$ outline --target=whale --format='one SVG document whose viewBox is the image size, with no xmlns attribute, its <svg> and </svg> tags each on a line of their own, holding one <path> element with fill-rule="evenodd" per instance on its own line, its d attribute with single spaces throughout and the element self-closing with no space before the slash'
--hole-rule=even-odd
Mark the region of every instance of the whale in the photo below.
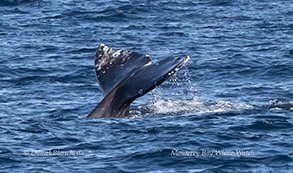
<svg viewBox="0 0 293 173">
<path fill-rule="evenodd" d="M 127 50 L 114 49 L 109 47 L 104 44 L 100 44 L 96 51 L 95 58 L 95 73 L 102 93 L 104 97 L 101 101 L 89 114 L 86 118 L 123 118 L 128 116 L 131 103 L 137 98 L 139 98 L 158 86 L 165 81 L 183 66 L 190 58 L 189 56 L 182 58 L 176 58 L 170 57 L 162 59 L 157 62 L 152 62 L 149 54 L 143 54 Z"/>
</svg>

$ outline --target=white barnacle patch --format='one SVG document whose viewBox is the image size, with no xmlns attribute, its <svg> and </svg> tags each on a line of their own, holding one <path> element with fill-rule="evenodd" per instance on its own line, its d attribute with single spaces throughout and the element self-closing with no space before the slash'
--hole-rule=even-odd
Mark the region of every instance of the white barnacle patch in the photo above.
<svg viewBox="0 0 293 173">
<path fill-rule="evenodd" d="M 119 50 L 113 53 L 113 57 L 117 57 L 121 54 L 121 50 Z"/>
<path fill-rule="evenodd" d="M 141 89 L 137 92 L 141 95 L 143 94 L 143 89 Z"/>
<path fill-rule="evenodd" d="M 96 70 L 99 70 L 97 71 L 101 70 L 101 65 L 97 64 L 95 66 Z"/>
<path fill-rule="evenodd" d="M 105 52 L 107 52 L 110 48 L 103 44 L 101 44 L 102 50 Z"/>
<path fill-rule="evenodd" d="M 101 70 L 103 67 L 107 65 L 109 61 L 107 60 L 109 60 L 109 56 L 108 55 L 104 55 L 101 59 L 99 59 L 95 66 L 97 70 Z"/>
</svg>

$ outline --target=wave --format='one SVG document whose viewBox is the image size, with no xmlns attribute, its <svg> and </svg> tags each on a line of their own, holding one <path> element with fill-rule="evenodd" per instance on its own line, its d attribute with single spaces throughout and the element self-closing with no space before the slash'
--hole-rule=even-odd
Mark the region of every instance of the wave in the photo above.
<svg viewBox="0 0 293 173">
<path fill-rule="evenodd" d="M 39 0 L 1 0 L 0 3 L 0 5 L 18 5 L 22 3 L 34 2 L 35 1 L 41 1 Z"/>
</svg>

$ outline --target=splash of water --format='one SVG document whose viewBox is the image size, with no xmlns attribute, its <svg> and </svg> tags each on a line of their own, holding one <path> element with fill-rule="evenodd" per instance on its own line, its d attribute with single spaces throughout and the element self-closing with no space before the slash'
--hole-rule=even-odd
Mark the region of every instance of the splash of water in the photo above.
<svg viewBox="0 0 293 173">
<path fill-rule="evenodd" d="M 279 110 L 282 109 L 289 110 L 293 110 L 293 102 L 282 101 L 277 99 L 273 99 L 272 101 L 271 99 L 268 105 L 264 105 L 263 107 L 269 109 Z"/>
<path fill-rule="evenodd" d="M 180 100 L 174 101 L 170 100 L 164 101 L 166 100 L 159 100 L 154 103 L 150 108 L 154 114 L 169 114 L 188 113 L 200 113 L 217 112 L 221 112 L 237 110 L 251 109 L 254 107 L 251 105 L 239 103 L 233 103 L 226 101 L 206 102 L 203 101 L 197 97 L 193 97 L 195 98 L 191 100 Z"/>
<path fill-rule="evenodd" d="M 153 114 L 171 114 L 192 113 L 197 113 L 220 112 L 238 110 L 251 109 L 254 107 L 251 105 L 239 103 L 233 103 L 226 101 L 206 102 L 202 100 L 197 96 L 198 92 L 195 89 L 189 69 L 185 67 L 178 73 L 172 77 L 169 83 L 170 90 L 177 91 L 168 95 L 168 99 L 166 100 L 160 87 L 154 94 L 154 99 L 152 104 L 147 107 Z"/>
<path fill-rule="evenodd" d="M 189 69 L 186 66 L 163 85 L 165 87 L 163 93 L 163 87 L 159 87 L 152 92 L 152 103 L 147 106 L 139 106 L 137 110 L 132 110 L 131 113 L 135 117 L 141 117 L 151 115 L 167 115 L 190 114 L 198 114 L 216 112 L 221 112 L 242 110 L 263 108 L 266 109 L 286 109 L 293 110 L 293 102 L 286 102 L 275 99 L 274 100 L 270 100 L 269 104 L 261 106 L 254 106 L 249 104 L 239 103 L 234 103 L 227 101 L 205 101 L 198 97 L 198 91 L 196 91 Z M 166 90 L 173 92 L 168 94 L 166 98 Z"/>
</svg>

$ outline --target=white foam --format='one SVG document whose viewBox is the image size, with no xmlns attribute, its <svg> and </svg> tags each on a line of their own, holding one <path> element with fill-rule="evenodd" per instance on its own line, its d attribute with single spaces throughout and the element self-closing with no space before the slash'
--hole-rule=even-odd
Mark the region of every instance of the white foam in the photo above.
<svg viewBox="0 0 293 173">
<path fill-rule="evenodd" d="M 168 100 L 158 100 L 151 105 L 150 108 L 154 114 L 175 114 L 184 112 L 185 113 L 202 113 L 217 112 L 221 112 L 239 110 L 251 109 L 254 107 L 251 105 L 240 103 L 233 103 L 226 101 L 206 102 L 204 102 L 197 97 L 193 98 L 195 99 L 189 100 L 178 100 L 174 101 Z"/>
</svg>

